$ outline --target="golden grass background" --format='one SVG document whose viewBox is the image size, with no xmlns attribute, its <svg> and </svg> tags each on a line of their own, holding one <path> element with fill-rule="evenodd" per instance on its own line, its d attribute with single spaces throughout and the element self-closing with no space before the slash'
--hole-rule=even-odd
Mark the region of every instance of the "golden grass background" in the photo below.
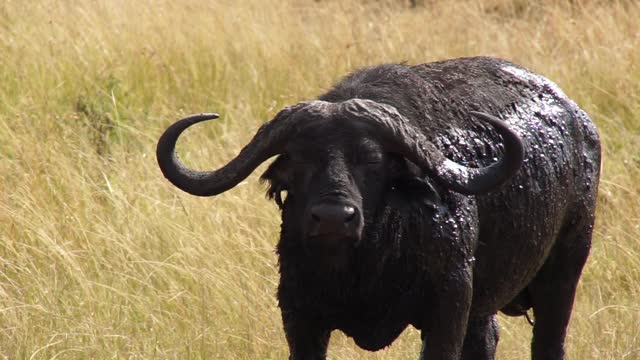
<svg viewBox="0 0 640 360">
<path fill-rule="evenodd" d="M 280 222 L 275 206 L 265 200 L 256 173 L 231 191 L 215 198 L 196 198 L 180 192 L 164 180 L 155 163 L 155 142 L 166 125 L 188 113 L 218 111 L 223 119 L 191 129 L 179 145 L 181 155 L 190 165 L 208 169 L 223 164 L 243 146 L 260 124 L 285 105 L 316 96 L 348 72 L 365 65 L 402 61 L 416 63 L 481 54 L 507 58 L 550 77 L 590 114 L 598 126 L 603 141 L 604 163 L 594 245 L 579 288 L 567 342 L 568 359 L 640 359 L 640 6 L 634 1 L 564 1 L 484 0 L 428 1 L 413 10 L 400 0 L 378 1 L 246 0 L 242 1 L 94 0 L 0 1 L 0 359 L 285 359 L 287 351 L 274 295 L 278 279 L 274 250 Z M 409 329 L 390 348 L 374 354 L 359 350 L 349 339 L 335 331 L 330 346 L 331 359 L 414 359 L 419 351 L 419 334 Z M 502 318 L 498 359 L 529 359 L 530 327 L 523 318 Z"/>
</svg>

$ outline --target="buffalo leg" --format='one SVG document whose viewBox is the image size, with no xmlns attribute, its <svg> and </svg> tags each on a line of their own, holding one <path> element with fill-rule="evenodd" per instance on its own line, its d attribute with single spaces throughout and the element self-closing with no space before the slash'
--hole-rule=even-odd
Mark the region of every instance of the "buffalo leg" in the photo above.
<svg viewBox="0 0 640 360">
<path fill-rule="evenodd" d="M 467 360 L 493 360 L 495 356 L 495 352 L 499 337 L 499 332 L 497 318 L 495 314 L 488 317 L 470 318 L 468 322 L 463 349 L 462 359 Z"/>
<path fill-rule="evenodd" d="M 588 256 L 591 242 L 592 230 L 592 218 L 578 230 L 574 229 L 576 222 L 567 227 L 551 252 L 549 257 L 529 287 L 535 319 L 532 346 L 532 360 L 559 360 L 564 359 L 564 343 L 573 305 L 576 288 L 585 262 Z"/>
<path fill-rule="evenodd" d="M 303 315 L 284 311 L 283 309 L 282 314 L 284 329 L 290 352 L 289 360 L 322 360 L 326 359 L 326 354 L 330 336 L 330 330 L 323 327 L 318 322 L 314 321 Z"/>
<path fill-rule="evenodd" d="M 458 360 L 461 356 L 470 308 L 472 295 L 471 269 L 464 269 L 448 275 L 450 277 L 448 281 L 441 280 L 441 283 L 433 288 L 435 296 L 433 306 L 425 317 L 422 334 L 423 344 L 420 359 L 437 360 Z"/>
</svg>

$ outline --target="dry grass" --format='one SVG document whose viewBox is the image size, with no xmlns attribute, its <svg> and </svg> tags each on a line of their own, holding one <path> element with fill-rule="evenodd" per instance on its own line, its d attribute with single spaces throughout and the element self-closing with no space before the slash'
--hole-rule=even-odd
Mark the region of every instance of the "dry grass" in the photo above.
<svg viewBox="0 0 640 360">
<path fill-rule="evenodd" d="M 425 1 L 425 8 L 409 9 L 399 1 L 241 1 L 207 1 L 43 0 L 36 2 L 9 0 L 0 3 L 0 358 L 70 358 L 283 359 L 287 353 L 274 294 L 278 276 L 274 251 L 279 223 L 276 207 L 264 200 L 255 174 L 231 192 L 205 200 L 183 194 L 163 180 L 154 160 L 154 143 L 165 126 L 183 114 L 214 110 L 224 115 L 216 125 L 201 125 L 180 143 L 183 158 L 199 168 L 211 168 L 227 161 L 278 108 L 318 94 L 345 73 L 364 65 L 395 61 L 415 63 L 476 54 L 503 56 L 551 77 L 595 119 L 604 141 L 604 168 L 594 246 L 578 294 L 567 344 L 570 359 L 640 359 L 640 119 L 640 7 L 634 1 L 541 1 L 534 5 L 522 0 Z M 415 359 L 419 349 L 418 333 L 409 329 L 390 349 L 373 354 L 358 350 L 353 342 L 336 332 L 329 351 L 332 359 Z M 502 318 L 499 359 L 527 359 L 529 355 L 530 328 L 523 319 Z"/>
</svg>

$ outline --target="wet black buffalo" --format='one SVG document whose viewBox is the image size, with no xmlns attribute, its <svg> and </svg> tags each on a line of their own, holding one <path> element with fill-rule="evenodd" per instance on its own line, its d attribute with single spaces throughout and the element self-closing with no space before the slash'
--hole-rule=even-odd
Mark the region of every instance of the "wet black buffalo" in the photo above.
<svg viewBox="0 0 640 360">
<path fill-rule="evenodd" d="M 465 58 L 413 66 L 393 64 L 362 69 L 347 76 L 319 99 L 287 107 L 262 127 L 239 155 L 219 170 L 207 172 L 188 169 L 175 157 L 174 146 L 181 132 L 192 124 L 218 116 L 204 113 L 183 119 L 168 128 L 158 143 L 157 158 L 164 175 L 177 187 L 196 196 L 212 196 L 232 188 L 269 157 L 278 156 L 262 177 L 270 184 L 268 194 L 282 209 L 282 229 L 278 250 L 281 276 L 278 299 L 292 359 L 324 359 L 331 331 L 339 328 L 361 347 L 372 351 L 389 346 L 409 324 L 422 331 L 423 355 L 431 359 L 493 359 L 498 338 L 497 311 L 520 316 L 532 307 L 535 319 L 532 349 L 533 359 L 561 359 L 577 283 L 590 248 L 600 164 L 600 147 L 597 132 L 589 117 L 551 81 L 500 58 Z"/>
</svg>

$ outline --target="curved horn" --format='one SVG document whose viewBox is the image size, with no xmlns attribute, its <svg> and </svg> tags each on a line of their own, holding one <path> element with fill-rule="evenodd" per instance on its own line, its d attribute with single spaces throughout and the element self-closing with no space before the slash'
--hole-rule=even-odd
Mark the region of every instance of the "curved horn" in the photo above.
<svg viewBox="0 0 640 360">
<path fill-rule="evenodd" d="M 251 174 L 254 169 L 267 159 L 283 151 L 284 144 L 294 130 L 293 113 L 309 104 L 304 102 L 283 109 L 270 121 L 262 125 L 253 138 L 240 152 L 236 157 L 220 169 L 212 171 L 200 171 L 189 168 L 179 160 L 175 152 L 175 145 L 182 132 L 193 124 L 207 120 L 218 118 L 218 114 L 201 114 L 189 116 L 179 120 L 165 130 L 158 142 L 156 152 L 157 160 L 160 168 L 165 177 L 175 186 L 188 193 L 199 196 L 213 196 L 230 189 Z"/>
<path fill-rule="evenodd" d="M 518 171 L 524 161 L 524 145 L 519 136 L 498 119 L 488 114 L 471 111 L 470 114 L 492 125 L 497 132 L 502 136 L 504 144 L 504 155 L 500 160 L 489 166 L 481 168 L 470 168 L 459 164 L 446 158 L 429 140 L 392 106 L 368 100 L 353 99 L 344 103 L 344 110 L 357 118 L 366 117 L 370 121 L 376 124 L 385 142 L 395 151 L 403 155 L 429 173 L 445 186 L 459 193 L 470 195 L 486 193 L 504 183 Z"/>
</svg>

